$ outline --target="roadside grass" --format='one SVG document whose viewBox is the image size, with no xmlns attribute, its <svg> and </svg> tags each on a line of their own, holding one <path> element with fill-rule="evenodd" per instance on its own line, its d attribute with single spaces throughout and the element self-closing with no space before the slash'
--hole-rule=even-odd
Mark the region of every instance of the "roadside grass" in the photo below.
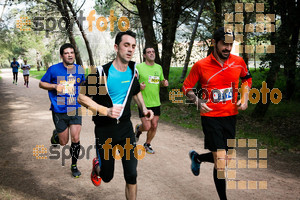
<svg viewBox="0 0 300 200">
<path fill-rule="evenodd" d="M 43 70 L 37 71 L 36 69 L 32 69 L 31 71 L 30 69 L 30 76 L 32 77 L 40 80 L 46 72 L 47 71 Z"/>
<path fill-rule="evenodd" d="M 267 148 L 273 152 L 279 153 L 283 151 L 287 151 L 296 153 L 300 153 L 300 139 L 298 131 L 300 127 L 300 115 L 298 111 L 300 110 L 300 103 L 297 101 L 281 101 L 278 105 L 271 104 L 264 118 L 262 119 L 255 119 L 250 116 L 256 106 L 251 103 L 246 111 L 241 111 L 238 116 L 237 129 L 237 138 L 242 138 L 257 139 L 258 144 L 263 148 Z"/>
</svg>

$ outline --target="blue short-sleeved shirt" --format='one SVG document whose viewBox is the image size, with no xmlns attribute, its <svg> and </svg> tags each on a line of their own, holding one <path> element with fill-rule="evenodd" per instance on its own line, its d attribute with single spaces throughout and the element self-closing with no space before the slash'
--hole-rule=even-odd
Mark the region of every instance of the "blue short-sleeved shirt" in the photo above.
<svg viewBox="0 0 300 200">
<path fill-rule="evenodd" d="M 18 72 L 18 68 L 20 67 L 19 63 L 17 61 L 15 62 L 11 62 L 12 71 L 14 72 Z"/>
<path fill-rule="evenodd" d="M 127 69 L 125 72 L 118 71 L 112 64 L 108 72 L 108 78 L 107 82 L 108 86 L 108 91 L 114 105 L 115 104 L 123 104 L 124 101 L 127 94 L 128 89 L 130 85 L 132 77 L 132 71 L 128 66 Z"/>
<path fill-rule="evenodd" d="M 77 98 L 79 93 L 79 86 L 81 82 L 85 80 L 85 75 L 84 70 L 80 65 L 74 64 L 75 67 L 71 68 L 66 68 L 61 62 L 50 67 L 40 81 L 55 84 L 59 84 L 64 85 L 64 89 L 62 93 L 59 93 L 55 90 L 49 90 L 48 92 L 51 103 L 50 111 L 51 110 L 57 113 L 67 113 L 73 111 L 81 105 L 77 102 Z"/>
</svg>

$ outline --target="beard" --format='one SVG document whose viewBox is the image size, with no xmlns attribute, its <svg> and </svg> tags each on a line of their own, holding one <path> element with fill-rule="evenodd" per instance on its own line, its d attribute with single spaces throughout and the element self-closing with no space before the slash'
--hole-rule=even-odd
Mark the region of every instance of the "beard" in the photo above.
<svg viewBox="0 0 300 200">
<path fill-rule="evenodd" d="M 216 52 L 219 57 L 220 58 L 225 60 L 226 58 L 227 60 L 230 54 L 230 51 L 226 50 L 224 50 L 220 51 L 216 45 Z M 229 55 L 225 56 L 221 53 L 229 53 L 227 54 Z"/>
<path fill-rule="evenodd" d="M 74 58 L 72 61 L 64 60 L 64 64 L 65 63 L 68 65 L 73 65 L 74 63 Z"/>
</svg>

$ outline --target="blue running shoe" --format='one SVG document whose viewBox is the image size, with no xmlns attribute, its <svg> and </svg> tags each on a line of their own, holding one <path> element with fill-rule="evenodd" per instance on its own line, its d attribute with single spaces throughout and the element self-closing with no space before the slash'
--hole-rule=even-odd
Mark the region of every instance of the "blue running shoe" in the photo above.
<svg viewBox="0 0 300 200">
<path fill-rule="evenodd" d="M 81 174 L 81 173 L 78 169 L 76 164 L 72 165 L 71 166 L 71 170 L 73 177 L 78 178 Z"/>
<path fill-rule="evenodd" d="M 196 176 L 198 176 L 200 173 L 200 166 L 201 162 L 199 163 L 195 161 L 195 156 L 199 155 L 198 154 L 196 151 L 192 150 L 189 152 L 189 154 L 191 161 L 191 167 L 192 173 Z"/>
</svg>

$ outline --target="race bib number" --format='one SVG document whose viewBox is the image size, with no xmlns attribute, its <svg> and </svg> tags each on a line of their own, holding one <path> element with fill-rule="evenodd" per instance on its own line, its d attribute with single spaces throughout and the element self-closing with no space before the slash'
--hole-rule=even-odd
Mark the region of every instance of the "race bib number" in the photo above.
<svg viewBox="0 0 300 200">
<path fill-rule="evenodd" d="M 159 84 L 159 77 L 157 76 L 149 76 L 148 83 L 157 84 Z"/>
<path fill-rule="evenodd" d="M 69 96 L 75 95 L 75 91 L 74 82 L 76 81 L 61 81 L 60 84 L 64 86 L 63 93 L 67 94 L 71 95 Z"/>
<path fill-rule="evenodd" d="M 233 96 L 232 92 L 232 88 L 227 88 L 223 89 L 218 89 L 212 90 L 212 95 L 214 104 L 215 103 L 222 102 L 230 100 L 232 100 Z"/>
</svg>

